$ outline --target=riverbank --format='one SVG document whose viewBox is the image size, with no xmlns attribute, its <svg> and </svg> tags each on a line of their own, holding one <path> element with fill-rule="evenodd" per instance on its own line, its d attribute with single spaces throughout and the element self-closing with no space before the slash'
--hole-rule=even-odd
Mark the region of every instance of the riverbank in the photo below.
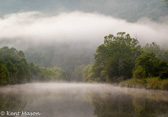
<svg viewBox="0 0 168 117">
<path fill-rule="evenodd" d="M 168 79 L 161 79 L 157 77 L 156 78 L 152 78 L 140 79 L 133 78 L 125 81 L 120 82 L 119 85 L 123 87 L 139 88 L 154 89 L 164 90 L 168 90 Z"/>
</svg>

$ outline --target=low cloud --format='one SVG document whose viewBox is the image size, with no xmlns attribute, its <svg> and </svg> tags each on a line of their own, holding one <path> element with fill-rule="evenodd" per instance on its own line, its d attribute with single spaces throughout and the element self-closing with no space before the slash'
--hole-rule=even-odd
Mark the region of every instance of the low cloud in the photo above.
<svg viewBox="0 0 168 117">
<path fill-rule="evenodd" d="M 75 11 L 77 12 L 65 13 L 61 13 L 55 16 L 46 16 L 39 12 L 27 12 L 7 15 L 1 18 L 0 19 L 0 40 L 4 39 L 13 40 L 23 40 L 26 42 L 40 43 L 53 42 L 53 41 L 58 42 L 85 41 L 92 43 L 102 43 L 104 36 L 110 34 L 114 34 L 114 35 L 118 32 L 125 32 L 130 33 L 132 37 L 137 38 L 142 44 L 147 43 L 154 41 L 161 45 L 165 45 L 168 44 L 168 23 L 163 22 L 159 23 L 154 22 L 147 18 L 143 18 L 134 23 L 131 23 L 121 19 L 117 19 L 112 17 L 99 14 L 87 13 L 81 12 Z"/>
</svg>

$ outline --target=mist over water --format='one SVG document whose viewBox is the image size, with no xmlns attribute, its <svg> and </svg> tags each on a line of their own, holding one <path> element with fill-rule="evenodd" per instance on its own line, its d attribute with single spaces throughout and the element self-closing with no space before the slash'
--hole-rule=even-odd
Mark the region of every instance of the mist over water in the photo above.
<svg viewBox="0 0 168 117">
<path fill-rule="evenodd" d="M 94 117 L 98 116 L 102 117 L 105 116 L 109 117 L 114 116 L 128 117 L 142 115 L 142 111 L 144 116 L 144 117 L 148 117 L 152 113 L 155 115 L 161 115 L 165 117 L 168 115 L 167 107 L 168 109 L 168 92 L 164 91 L 157 91 L 141 89 L 134 89 L 124 88 L 116 86 L 106 84 L 102 84 L 72 83 L 35 83 L 31 84 L 27 84 L 11 86 L 1 87 L 0 90 L 1 107 L 1 111 L 11 111 L 13 112 L 18 111 L 35 112 L 39 112 L 41 113 L 40 117 L 44 117 L 48 116 L 53 117 L 59 116 L 57 117 Z M 150 109 L 152 112 L 149 112 Z M 153 107 L 157 106 L 157 108 Z"/>
</svg>

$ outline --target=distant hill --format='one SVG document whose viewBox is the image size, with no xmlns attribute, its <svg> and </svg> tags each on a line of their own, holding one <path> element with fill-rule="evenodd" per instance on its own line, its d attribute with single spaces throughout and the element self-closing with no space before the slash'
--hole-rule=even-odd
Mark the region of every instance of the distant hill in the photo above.
<svg viewBox="0 0 168 117">
<path fill-rule="evenodd" d="M 64 11 L 68 12 L 75 11 L 94 12 L 95 12 L 119 18 L 125 19 L 129 21 L 135 21 L 140 18 L 143 17 L 148 17 L 156 21 L 161 17 L 163 17 L 168 16 L 168 2 L 165 0 L 0 0 L 0 16 L 7 14 L 19 12 L 32 11 L 38 11 L 43 12 L 49 15 L 51 15 L 59 13 Z"/>
<path fill-rule="evenodd" d="M 48 45 L 44 45 L 32 46 L 24 51 L 27 59 L 28 59 L 29 62 L 33 62 L 32 61 L 42 67 L 52 67 L 57 66 L 63 69 L 69 74 L 71 74 L 75 68 L 76 67 L 83 64 L 84 65 L 86 65 L 94 62 L 94 58 L 93 54 L 94 54 L 96 50 L 96 46 L 95 45 L 91 46 L 88 46 L 88 43 L 75 43 L 71 42 L 73 43 L 60 43 L 62 44 L 55 43 Z"/>
</svg>

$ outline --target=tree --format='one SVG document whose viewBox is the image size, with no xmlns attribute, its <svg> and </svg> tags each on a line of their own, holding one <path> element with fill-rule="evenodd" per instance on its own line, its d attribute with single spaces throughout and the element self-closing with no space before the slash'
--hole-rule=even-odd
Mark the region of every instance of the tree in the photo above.
<svg viewBox="0 0 168 117">
<path fill-rule="evenodd" d="M 55 81 L 58 80 L 56 81 L 61 80 L 68 80 L 65 72 L 63 69 L 56 67 L 48 68 L 42 67 L 41 70 L 41 78 L 42 76 L 43 80 L 49 81 L 50 80 Z"/>
<path fill-rule="evenodd" d="M 22 83 L 27 81 L 26 78 L 26 74 L 23 66 L 21 65 L 23 64 L 16 64 L 17 71 L 18 69 L 17 76 L 18 80 L 17 83 Z"/>
<path fill-rule="evenodd" d="M 129 34 L 127 34 L 124 32 L 120 32 L 116 34 L 118 35 L 116 36 L 115 36 L 111 34 L 107 36 L 104 37 L 104 44 L 101 45 L 97 48 L 95 56 L 95 62 L 93 66 L 93 71 L 96 77 L 99 77 L 103 82 L 103 80 L 110 81 L 116 81 L 132 77 L 132 71 L 134 67 L 135 63 L 135 59 L 139 56 L 141 52 L 141 48 L 137 39 L 131 38 Z"/>
<path fill-rule="evenodd" d="M 153 52 L 157 57 L 163 61 L 168 63 L 168 50 L 164 49 L 161 49 L 159 45 L 158 45 L 154 42 L 150 43 L 152 44 L 147 44 L 143 47 L 144 51 L 151 52 Z"/>
<path fill-rule="evenodd" d="M 135 65 L 134 72 L 133 70 L 134 77 L 138 77 L 136 78 L 143 77 L 141 78 L 146 77 L 144 78 L 151 77 L 155 77 L 166 78 L 164 77 L 168 76 L 168 67 L 167 63 L 161 60 L 157 57 L 156 56 L 154 53 L 150 52 L 145 52 L 138 57 L 137 58 L 135 61 L 136 62 Z"/>
<path fill-rule="evenodd" d="M 17 70 L 14 64 L 9 60 L 10 61 L 7 61 L 5 65 L 9 73 L 9 77 L 11 82 L 9 83 L 13 84 L 17 83 Z"/>
<path fill-rule="evenodd" d="M 19 56 L 24 57 L 25 57 L 24 53 L 20 50 L 18 53 Z"/>
<path fill-rule="evenodd" d="M 80 81 L 80 83 L 83 79 L 82 72 L 85 66 L 83 65 L 79 65 L 81 66 L 77 66 L 72 73 L 71 78 L 71 80 L 76 81 Z"/>
<path fill-rule="evenodd" d="M 29 65 L 26 59 L 25 58 L 21 58 L 20 63 L 22 66 L 25 72 L 25 77 L 29 82 L 30 80 L 30 75 L 31 77 L 30 69 Z"/>
<path fill-rule="evenodd" d="M 0 65 L 0 85 L 5 85 L 10 84 L 9 74 L 5 66 L 5 64 L 4 66 L 1 62 Z"/>
<path fill-rule="evenodd" d="M 154 42 L 150 43 L 152 44 L 146 44 L 143 48 L 144 50 L 148 52 L 152 52 L 158 57 L 160 57 L 162 55 L 163 51 L 161 50 L 159 45 L 158 45 Z"/>
<path fill-rule="evenodd" d="M 133 76 L 135 78 L 145 78 L 146 76 L 146 72 L 144 68 L 140 65 L 139 64 L 135 70 L 134 69 Z"/>
<path fill-rule="evenodd" d="M 99 81 L 99 78 L 97 78 L 95 79 L 93 71 L 92 72 L 93 68 L 92 70 L 93 65 L 92 64 L 88 64 L 90 65 L 85 66 L 82 71 L 83 81 L 87 82 L 98 81 Z"/>
</svg>

